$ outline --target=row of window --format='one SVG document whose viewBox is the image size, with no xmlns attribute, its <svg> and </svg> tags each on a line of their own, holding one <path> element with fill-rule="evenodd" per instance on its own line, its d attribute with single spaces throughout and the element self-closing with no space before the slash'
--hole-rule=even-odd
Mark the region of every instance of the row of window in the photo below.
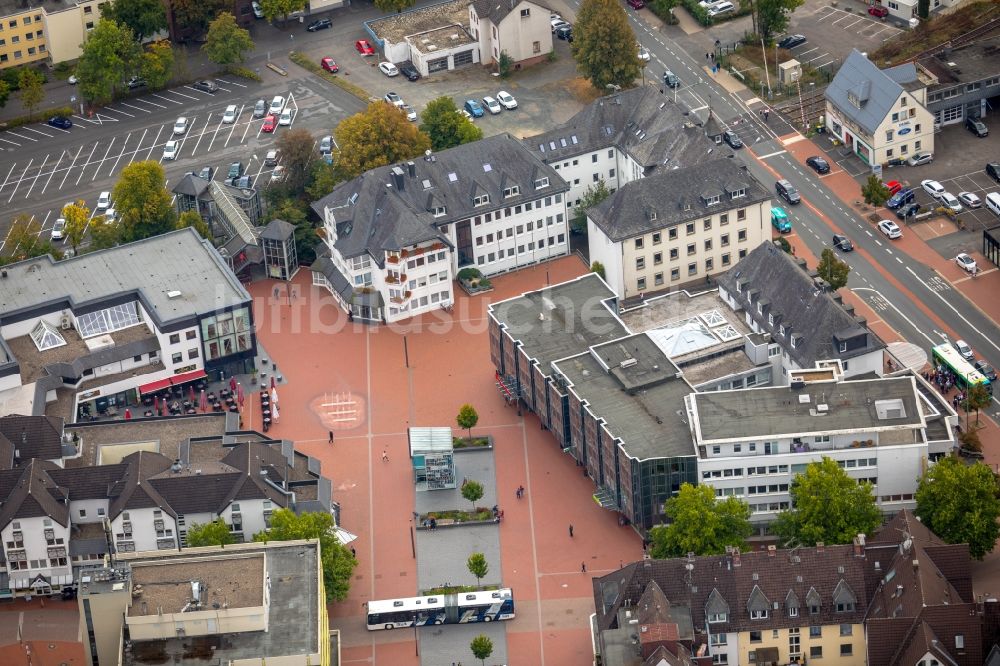
<svg viewBox="0 0 1000 666">
<path fill-rule="evenodd" d="M 787 474 L 789 470 L 789 465 L 785 464 L 780 465 L 756 466 L 746 468 L 745 472 L 747 476 L 774 474 Z M 730 468 L 726 469 L 708 470 L 702 472 L 703 479 L 722 478 L 736 478 L 744 476 L 744 468 Z M 753 443 L 749 444 L 749 451 L 756 451 L 756 444 Z M 734 448 L 741 445 L 736 444 Z"/>
<path fill-rule="evenodd" d="M 909 152 L 909 144 L 904 144 L 899 147 L 900 151 L 900 155 L 907 155 Z M 913 148 L 914 152 L 919 152 L 922 147 L 922 141 L 918 140 L 914 141 Z M 894 148 L 886 148 L 886 157 L 891 159 L 894 155 Z"/>
<path fill-rule="evenodd" d="M 185 340 L 192 340 L 196 339 L 197 335 L 196 329 L 192 329 L 185 332 Z M 169 336 L 169 344 L 178 344 L 180 341 L 180 333 L 176 333 Z"/>
<path fill-rule="evenodd" d="M 483 265 L 515 256 L 515 248 L 512 247 L 505 250 L 501 248 L 497 253 L 491 252 L 477 257 L 477 265 Z M 523 255 L 535 251 L 536 247 L 536 242 L 529 242 L 526 244 L 520 244 L 517 248 L 517 255 Z M 565 234 L 561 234 L 549 237 L 548 244 L 550 247 L 565 244 Z M 546 246 L 546 239 L 538 239 L 537 245 L 537 249 L 542 251 Z"/>
<path fill-rule="evenodd" d="M 523 204 L 505 208 L 492 212 L 485 213 L 480 216 L 478 215 L 472 218 L 473 226 L 500 220 L 513 215 L 519 215 L 523 212 L 527 212 L 549 206 L 562 203 L 562 194 L 555 194 L 557 195 L 546 197 L 540 201 L 530 201 Z M 442 228 L 442 232 L 446 232 L 447 228 Z M 562 213 L 559 216 L 561 222 Z"/>
<path fill-rule="evenodd" d="M 592 182 L 596 184 L 602 180 L 600 173 L 592 173 Z M 608 178 L 613 180 L 616 176 L 616 168 L 610 168 L 608 174 Z M 576 187 L 580 185 L 581 178 L 576 178 L 572 180 L 571 186 Z M 580 199 L 573 201 L 567 201 L 567 206 L 571 207 L 580 203 Z M 615 193 L 615 188 L 609 188 L 609 193 Z"/>
<path fill-rule="evenodd" d="M 43 36 L 43 30 L 39 30 L 33 33 L 26 33 L 24 38 L 28 41 L 33 41 L 36 37 L 41 40 Z M 20 36 L 15 35 L 11 37 L 11 44 L 16 44 L 20 42 Z M 6 40 L 0 37 L 0 46 L 4 46 L 6 44 Z"/>
<path fill-rule="evenodd" d="M 635 258 L 635 264 L 636 270 L 644 270 L 646 267 L 646 256 L 640 256 Z M 652 258 L 653 266 L 663 264 L 663 253 L 662 251 L 653 253 Z M 697 254 L 697 243 L 689 243 L 686 247 L 686 256 L 692 256 Z M 720 236 L 719 241 L 721 247 L 730 247 L 730 234 L 727 233 Z M 668 254 L 670 261 L 675 261 L 679 259 L 679 248 L 670 248 Z M 713 239 L 704 239 L 703 246 L 705 252 L 711 252 L 714 246 Z M 738 231 L 738 242 L 743 242 L 747 240 L 747 231 L 743 229 Z M 636 239 L 637 248 L 641 248 L 641 239 Z"/>
<path fill-rule="evenodd" d="M 648 285 L 646 276 L 636 279 L 636 289 L 641 292 L 647 289 Z M 692 277 L 698 275 L 698 263 L 692 262 L 687 265 L 687 276 Z M 659 286 L 664 284 L 664 273 L 655 273 L 653 277 L 653 286 Z M 714 271 L 714 258 L 707 258 L 704 263 L 704 271 L 709 272 Z M 727 266 L 731 265 L 731 253 L 724 253 L 721 258 L 721 266 Z M 680 268 L 672 268 L 670 274 L 671 281 L 675 281 L 680 280 Z M 740 260 L 746 256 L 748 250 L 742 249 L 738 252 Z"/>
<path fill-rule="evenodd" d="M 935 102 L 956 97 L 963 93 L 972 93 L 977 91 L 984 87 L 1000 86 L 1000 77 L 993 77 L 981 82 L 967 83 L 964 87 L 960 86 L 932 93 L 928 97 L 928 103 Z"/>
<path fill-rule="evenodd" d="M 22 25 L 29 25 L 33 23 L 39 23 L 43 20 L 41 14 L 34 14 L 36 15 L 22 17 Z M 17 19 L 10 19 L 7 23 L 8 28 L 14 29 L 18 27 Z M 4 31 L 4 26 L 2 22 L 0 22 L 0 32 Z"/>
<path fill-rule="evenodd" d="M 434 253 L 430 253 L 411 259 L 407 262 L 407 268 L 410 270 L 420 267 L 424 265 L 446 260 L 446 252 L 444 251 Z"/>
<path fill-rule="evenodd" d="M 579 158 L 565 161 L 560 164 L 553 164 L 555 170 L 562 168 L 567 168 L 570 166 L 579 166 Z M 614 159 L 614 149 L 608 149 L 607 154 L 608 159 Z M 597 163 L 598 157 L 596 152 L 591 155 L 591 163 Z M 556 150 L 557 146 L 554 141 L 549 144 L 550 150 Z M 546 144 L 539 144 L 539 148 L 541 152 L 545 152 Z M 566 147 L 567 143 L 565 139 L 560 140 L 561 147 Z M 577 144 L 577 138 L 574 134 L 571 138 L 573 144 Z"/>
<path fill-rule="evenodd" d="M 544 229 L 547 226 L 551 226 L 562 223 L 564 218 L 562 212 L 554 216 L 547 216 L 544 220 L 528 221 L 515 227 L 509 227 L 505 230 L 476 237 L 476 247 L 495 242 L 499 242 L 503 237 L 512 238 L 516 235 L 520 235 L 526 232 L 531 232 Z"/>
<path fill-rule="evenodd" d="M 697 232 L 697 222 L 689 222 L 685 224 L 685 233 L 689 236 Z M 654 232 L 650 235 L 651 245 L 659 245 L 662 241 L 662 232 Z M 709 217 L 702 220 L 702 231 L 711 231 L 713 227 L 713 218 Z M 667 230 L 667 240 L 676 240 L 678 237 L 678 231 L 679 227 L 675 226 Z M 645 244 L 646 236 L 634 238 L 634 247 L 638 250 L 644 248 Z M 719 222 L 720 226 L 725 226 L 729 224 L 729 213 L 723 213 L 719 215 Z M 742 221 L 746 220 L 746 209 L 738 209 L 736 212 L 736 221 Z M 655 221 L 656 217 L 655 211 L 650 211 L 650 219 Z M 742 230 L 739 240 L 745 240 L 745 230 Z"/>
</svg>

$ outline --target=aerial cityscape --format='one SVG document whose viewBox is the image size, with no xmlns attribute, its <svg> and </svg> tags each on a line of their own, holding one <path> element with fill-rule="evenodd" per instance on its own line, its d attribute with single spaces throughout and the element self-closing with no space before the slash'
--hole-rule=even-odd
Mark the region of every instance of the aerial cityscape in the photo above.
<svg viewBox="0 0 1000 666">
<path fill-rule="evenodd" d="M 1000 666 L 1000 400 L 994 396 L 1000 351 L 1000 148 L 991 128 L 1000 99 L 1000 4 L 991 0 L 85 0 L 0 1 L 0 665 L 387 666 Z"/>
</svg>

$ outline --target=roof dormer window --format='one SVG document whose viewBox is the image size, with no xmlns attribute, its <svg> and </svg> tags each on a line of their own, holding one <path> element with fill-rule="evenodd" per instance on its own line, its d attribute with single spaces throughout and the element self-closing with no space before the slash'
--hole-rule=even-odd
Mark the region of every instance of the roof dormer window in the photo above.
<svg viewBox="0 0 1000 666">
<path fill-rule="evenodd" d="M 446 206 L 436 206 L 432 208 L 433 217 L 437 218 L 446 215 Z"/>
<path fill-rule="evenodd" d="M 483 194 L 475 197 L 473 202 L 476 207 L 480 206 L 485 205 L 490 203 L 490 199 L 489 194 Z"/>
<path fill-rule="evenodd" d="M 720 201 L 720 196 L 716 195 L 711 195 L 704 198 L 706 206 L 710 206 L 718 204 Z"/>
<path fill-rule="evenodd" d="M 735 190 L 731 192 L 731 198 L 734 199 L 746 196 L 746 192 L 745 188 L 741 188 Z"/>
<path fill-rule="evenodd" d="M 549 177 L 542 177 L 534 180 L 534 185 L 535 189 L 541 189 L 545 188 L 549 186 Z"/>
<path fill-rule="evenodd" d="M 503 194 L 504 198 L 508 198 L 513 197 L 519 195 L 519 186 L 515 185 L 503 190 Z"/>
</svg>

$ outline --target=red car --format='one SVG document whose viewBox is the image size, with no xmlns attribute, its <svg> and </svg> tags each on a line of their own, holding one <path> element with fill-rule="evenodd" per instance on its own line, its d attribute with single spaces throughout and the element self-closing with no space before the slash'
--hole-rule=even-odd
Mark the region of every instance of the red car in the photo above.
<svg viewBox="0 0 1000 666">
<path fill-rule="evenodd" d="M 375 51 L 374 47 L 366 40 L 357 40 L 355 43 L 355 48 L 360 55 L 365 56 L 374 55 Z"/>
<path fill-rule="evenodd" d="M 627 4 L 631 7 L 636 10 L 644 8 L 645 4 L 644 0 L 627 0 Z"/>
<path fill-rule="evenodd" d="M 868 13 L 873 16 L 884 19 L 889 13 L 888 8 L 880 5 L 873 5 L 868 7 Z"/>
<path fill-rule="evenodd" d="M 274 133 L 277 123 L 277 118 L 273 115 L 268 115 L 264 120 L 262 127 L 262 132 L 267 133 Z"/>
<path fill-rule="evenodd" d="M 892 180 L 884 184 L 889 191 L 890 196 L 894 195 L 902 189 L 902 185 L 896 180 Z"/>
<path fill-rule="evenodd" d="M 339 67 L 332 57 L 325 57 L 321 59 L 321 65 L 323 69 L 329 72 L 334 73 L 339 72 Z"/>
</svg>

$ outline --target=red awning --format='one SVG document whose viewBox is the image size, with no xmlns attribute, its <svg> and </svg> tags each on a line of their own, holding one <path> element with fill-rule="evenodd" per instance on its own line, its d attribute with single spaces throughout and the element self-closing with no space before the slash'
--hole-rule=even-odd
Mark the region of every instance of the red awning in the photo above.
<svg viewBox="0 0 1000 666">
<path fill-rule="evenodd" d="M 207 376 L 205 370 L 198 370 L 196 371 L 180 374 L 167 378 L 139 386 L 139 394 L 145 394 L 151 393 L 173 386 L 181 385 Z"/>
</svg>

